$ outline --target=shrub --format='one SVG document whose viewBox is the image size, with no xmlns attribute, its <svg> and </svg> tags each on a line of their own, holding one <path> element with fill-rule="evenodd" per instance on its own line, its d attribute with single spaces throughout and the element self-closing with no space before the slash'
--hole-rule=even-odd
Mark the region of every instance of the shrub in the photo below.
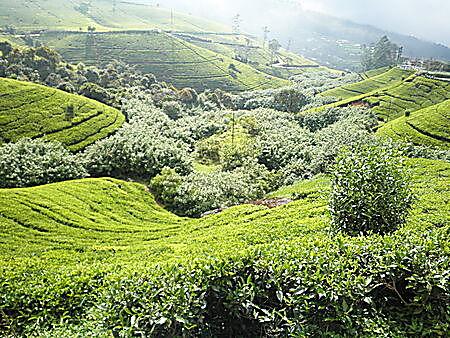
<svg viewBox="0 0 450 338">
<path fill-rule="evenodd" d="M 371 145 L 364 145 L 360 146 L 354 146 L 342 151 L 338 157 L 333 171 L 332 190 L 330 201 L 330 208 L 333 226 L 337 230 L 341 230 L 352 235 L 375 233 L 384 234 L 395 230 L 405 223 L 408 213 L 411 208 L 413 199 L 408 177 L 404 170 L 398 153 L 391 148 Z"/>
<path fill-rule="evenodd" d="M 309 235 L 298 241 L 295 246 L 284 245 L 258 251 L 253 250 L 229 259 L 212 259 L 193 263 L 189 266 L 176 265 L 166 269 L 158 268 L 145 276 L 125 278 L 103 288 L 100 298 L 101 306 L 96 306 L 93 317 L 107 329 L 113 330 L 114 336 L 126 336 L 149 335 L 153 336 L 258 337 L 401 337 L 444 336 L 449 328 L 449 259 L 443 252 L 445 232 L 436 231 L 419 236 L 410 234 L 391 238 L 376 237 L 366 241 L 340 236 L 336 239 L 323 237 L 314 241 Z"/>
<path fill-rule="evenodd" d="M 183 178 L 173 170 L 165 169 L 159 175 L 152 179 L 150 186 L 152 190 L 160 201 L 168 208 L 180 215 L 187 216 L 198 216 L 204 212 L 219 208 L 231 206 L 260 198 L 272 188 L 274 176 L 263 166 L 252 163 L 228 172 L 219 171 L 208 173 L 201 173 L 195 172 Z"/>
<path fill-rule="evenodd" d="M 286 88 L 277 92 L 274 96 L 274 109 L 287 112 L 298 112 L 304 106 L 309 103 L 308 97 L 300 90 L 295 88 Z"/>
<path fill-rule="evenodd" d="M 23 187 L 38 185 L 67 180 L 85 177 L 87 174 L 83 165 L 76 156 L 72 155 L 61 144 L 48 142 L 40 140 L 23 139 L 18 142 L 4 145 L 0 148 L 0 187 L 4 188 Z"/>
<path fill-rule="evenodd" d="M 98 176 L 111 176 L 123 178 L 149 179 L 157 175 L 165 167 L 173 168 L 183 174 L 188 173 L 191 169 L 191 160 L 188 154 L 188 147 L 181 141 L 177 141 L 162 135 L 155 135 L 155 131 L 152 127 L 142 124 L 135 123 L 126 125 L 114 135 L 106 139 L 102 140 L 87 148 L 84 154 L 88 171 L 93 175 Z"/>
<path fill-rule="evenodd" d="M 167 102 L 163 102 L 162 105 L 162 109 L 164 113 L 172 119 L 176 120 L 177 119 L 181 117 L 182 112 L 182 108 L 180 104 L 176 101 L 169 101 Z"/>
<path fill-rule="evenodd" d="M 190 88 L 184 88 L 179 92 L 179 96 L 182 103 L 189 105 L 196 104 L 198 99 L 198 95 L 196 91 L 194 89 Z"/>
<path fill-rule="evenodd" d="M 111 97 L 107 90 L 106 90 L 98 85 L 93 83 L 87 83 L 83 85 L 79 88 L 79 93 L 84 96 L 98 101 L 106 104 L 110 101 Z"/>
</svg>

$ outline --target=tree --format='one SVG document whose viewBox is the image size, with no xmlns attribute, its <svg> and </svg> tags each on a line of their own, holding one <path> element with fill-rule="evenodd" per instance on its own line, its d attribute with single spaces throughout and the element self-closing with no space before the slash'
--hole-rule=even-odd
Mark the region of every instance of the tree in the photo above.
<svg viewBox="0 0 450 338">
<path fill-rule="evenodd" d="M 361 61 L 363 69 L 366 70 L 374 69 L 389 66 L 396 65 L 400 61 L 403 50 L 403 48 L 391 42 L 387 36 L 383 36 L 375 45 L 370 46 L 362 45 L 362 59 Z"/>
<path fill-rule="evenodd" d="M 410 187 L 409 178 L 405 172 L 399 156 L 392 148 L 370 145 L 355 145 L 341 152 L 337 159 L 332 176 L 332 190 L 329 204 L 332 218 L 332 225 L 335 229 L 351 235 L 364 235 L 370 233 L 384 234 L 394 231 L 406 222 L 406 218 L 412 205 L 413 197 Z"/>
<path fill-rule="evenodd" d="M 4 42 L 0 42 L 0 51 L 2 54 L 3 58 L 5 58 L 12 52 L 13 48 L 11 44 L 9 42 L 5 41 Z"/>
</svg>

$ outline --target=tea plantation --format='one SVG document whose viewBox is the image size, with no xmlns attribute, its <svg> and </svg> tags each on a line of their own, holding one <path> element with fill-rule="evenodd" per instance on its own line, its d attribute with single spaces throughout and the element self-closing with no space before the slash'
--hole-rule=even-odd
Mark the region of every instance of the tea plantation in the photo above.
<svg viewBox="0 0 450 338">
<path fill-rule="evenodd" d="M 42 138 L 47 140 L 58 141 L 71 150 L 76 151 L 82 149 L 98 140 L 107 136 L 120 127 L 125 120 L 124 116 L 117 110 L 93 100 L 40 85 L 8 79 L 0 78 L 0 143 L 14 142 L 22 138 Z"/>
<path fill-rule="evenodd" d="M 403 140 L 418 145 L 424 145 L 433 146 L 445 149 L 450 149 L 450 99 L 443 102 L 414 112 L 408 116 L 404 116 L 391 121 L 384 125 L 378 130 L 378 134 L 387 136 L 393 139 Z"/>
<path fill-rule="evenodd" d="M 312 110 L 322 110 L 331 107 L 340 107 L 352 105 L 362 106 L 369 106 L 378 116 L 383 121 L 389 121 L 400 117 L 406 112 L 412 112 L 429 107 L 447 100 L 450 98 L 450 82 L 442 80 L 431 78 L 426 75 L 413 74 L 402 81 L 397 81 L 390 85 L 377 90 L 374 90 L 358 96 L 350 96 L 349 98 Z M 342 91 L 341 87 L 336 90 Z"/>
<path fill-rule="evenodd" d="M 141 72 L 154 74 L 161 81 L 166 81 L 179 88 L 190 87 L 200 90 L 219 88 L 233 92 L 247 90 L 273 88 L 289 84 L 288 81 L 260 72 L 250 66 L 225 56 L 194 45 L 167 33 L 154 31 L 146 32 L 132 32 L 87 34 L 73 33 L 52 33 L 41 35 L 40 41 L 60 52 L 65 59 L 72 63 L 82 62 L 91 65 L 113 60 L 120 60 L 136 66 Z"/>
<path fill-rule="evenodd" d="M 89 1 L 79 0 L 61 0 L 57 2 L 49 0 L 36 1 L 24 0 L 13 1 L 0 3 L 1 20 L 3 25 L 11 25 L 22 31 L 43 30 L 47 29 L 56 30 L 74 30 L 85 29 L 90 26 L 102 31 L 111 30 L 136 29 L 154 29 L 179 30 L 195 32 L 204 31 L 219 31 L 226 32 L 230 31 L 225 26 L 218 23 L 178 12 L 172 12 L 170 8 L 164 8 L 160 6 L 144 4 L 138 1 L 122 1 L 94 0 Z"/>
<path fill-rule="evenodd" d="M 114 332 L 118 334 L 143 332 L 185 334 L 224 332 L 216 326 L 231 316 L 236 316 L 227 329 L 230 333 L 242 331 L 246 325 L 254 334 L 257 327 L 277 327 L 282 322 L 289 326 L 301 319 L 303 329 L 310 333 L 331 332 L 368 334 L 374 329 L 402 334 L 426 331 L 438 336 L 448 329 L 448 309 L 442 308 L 443 298 L 448 297 L 448 269 L 450 165 L 442 161 L 407 160 L 413 174 L 414 189 L 417 199 L 407 225 L 392 235 L 361 238 L 331 235 L 328 231 L 327 197 L 328 179 L 322 176 L 284 189 L 270 196 L 295 197 L 296 201 L 273 210 L 258 206 L 242 205 L 202 219 L 188 219 L 175 216 L 160 208 L 143 185 L 107 178 L 78 180 L 31 188 L 0 190 L 0 258 L 1 266 L 0 327 L 3 332 L 29 333 L 34 330 L 58 329 L 46 335 L 61 336 L 57 323 L 63 324 L 65 335 L 75 325 L 74 332 Z M 246 301 L 250 307 L 251 318 L 245 325 Z M 423 327 L 410 326 L 411 320 L 417 320 Z M 287 311 L 283 317 L 274 314 L 280 311 Z M 266 321 L 259 321 L 264 314 L 268 316 Z M 296 306 L 295 314 L 290 312 Z"/>
<path fill-rule="evenodd" d="M 332 89 L 321 94 L 323 96 L 328 96 L 335 97 L 342 100 L 357 96 L 394 85 L 399 84 L 414 72 L 403 70 L 399 68 L 393 68 L 387 71 L 384 67 L 380 69 L 365 73 L 361 75 L 367 78 L 360 82 Z"/>
</svg>

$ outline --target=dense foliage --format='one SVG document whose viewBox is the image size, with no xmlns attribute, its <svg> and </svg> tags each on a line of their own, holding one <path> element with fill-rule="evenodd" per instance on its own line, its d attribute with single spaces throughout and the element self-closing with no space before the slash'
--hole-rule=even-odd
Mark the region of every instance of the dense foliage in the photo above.
<svg viewBox="0 0 450 338">
<path fill-rule="evenodd" d="M 227 207 L 258 199 L 274 188 L 274 175 L 269 172 L 264 166 L 256 164 L 247 164 L 246 166 L 237 168 L 231 171 L 216 171 L 208 173 L 203 173 L 195 172 L 184 177 L 180 175 L 173 169 L 164 169 L 161 174 L 153 179 L 150 186 L 152 190 L 163 204 L 170 209 L 176 211 L 179 215 L 199 216 L 204 212 Z"/>
<path fill-rule="evenodd" d="M 398 64 L 402 56 L 403 48 L 390 41 L 387 36 L 383 36 L 377 43 L 368 47 L 363 45 L 362 54 L 362 66 L 365 71 L 369 70 Z"/>
<path fill-rule="evenodd" d="M 38 140 L 23 139 L 18 142 L 3 145 L 0 149 L 0 188 L 24 187 L 85 177 L 87 174 L 82 163 L 77 157 L 73 155 L 60 144 Z"/>
<path fill-rule="evenodd" d="M 345 150 L 339 155 L 333 168 L 332 185 L 332 191 L 330 199 L 330 209 L 334 228 L 352 235 L 372 233 L 384 234 L 395 230 L 405 223 L 413 201 L 409 179 L 397 154 L 391 148 L 367 145 L 358 145 Z"/>
</svg>

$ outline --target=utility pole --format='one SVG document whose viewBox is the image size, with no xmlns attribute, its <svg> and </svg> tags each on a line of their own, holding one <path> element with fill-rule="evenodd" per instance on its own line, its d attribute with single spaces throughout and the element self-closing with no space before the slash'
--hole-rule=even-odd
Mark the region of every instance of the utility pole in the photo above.
<svg viewBox="0 0 450 338">
<path fill-rule="evenodd" d="M 264 26 L 263 29 L 263 42 L 264 40 L 263 44 L 263 48 L 264 48 L 268 39 L 268 34 L 270 31 L 267 26 Z"/>
<path fill-rule="evenodd" d="M 117 13 L 116 12 L 117 0 L 113 0 L 113 14 Z"/>
<path fill-rule="evenodd" d="M 174 28 L 174 13 L 172 8 L 171 10 L 171 26 L 173 30 Z"/>
<path fill-rule="evenodd" d="M 233 110 L 232 115 L 232 148 L 234 149 L 235 132 L 235 113 Z"/>
</svg>

